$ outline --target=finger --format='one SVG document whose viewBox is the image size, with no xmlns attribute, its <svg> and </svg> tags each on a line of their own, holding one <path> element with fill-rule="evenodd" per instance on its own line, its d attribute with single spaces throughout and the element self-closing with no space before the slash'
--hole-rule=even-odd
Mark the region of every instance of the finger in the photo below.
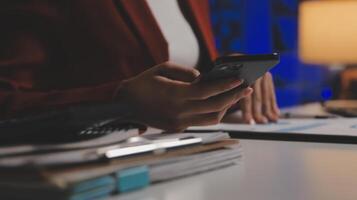
<svg viewBox="0 0 357 200">
<path fill-rule="evenodd" d="M 243 122 L 249 124 L 253 124 L 255 123 L 252 112 L 252 94 L 249 95 L 243 99 L 242 100 L 240 103 L 242 112 Z"/>
<path fill-rule="evenodd" d="M 274 92 L 275 91 L 271 91 L 271 79 L 269 79 L 269 76 L 267 72 L 263 77 L 261 82 L 262 94 L 262 98 L 263 114 L 269 121 L 273 121 L 273 122 L 277 121 L 277 118 L 275 114 L 273 113 L 272 108 L 271 96 Z"/>
<path fill-rule="evenodd" d="M 209 82 L 200 82 L 193 84 L 192 84 L 188 87 L 186 87 L 185 96 L 188 100 L 203 100 L 224 93 L 233 89 L 239 86 L 243 83 L 243 82 L 244 81 L 233 78 L 231 79 L 225 79 Z"/>
<path fill-rule="evenodd" d="M 183 115 L 203 114 L 208 113 L 218 112 L 223 110 L 229 108 L 243 98 L 250 95 L 253 91 L 252 88 L 246 88 L 244 89 L 234 89 L 225 93 L 212 97 L 206 100 L 202 100 L 190 101 L 187 102 L 185 108 L 186 112 L 183 113 Z"/>
<path fill-rule="evenodd" d="M 271 74 L 269 72 L 268 77 L 270 79 L 269 83 L 271 93 L 272 92 L 270 96 L 271 100 L 270 99 L 273 114 L 277 116 L 278 119 L 280 115 L 280 110 L 278 105 L 275 92 L 275 88 L 273 78 Z"/>
<path fill-rule="evenodd" d="M 268 122 L 267 118 L 263 116 L 262 103 L 262 91 L 261 84 L 262 78 L 259 78 L 254 85 L 254 92 L 252 96 L 252 107 L 254 120 L 258 123 L 266 123 Z"/>
<path fill-rule="evenodd" d="M 210 113 L 198 115 L 195 115 L 182 119 L 182 123 L 181 125 L 182 127 L 197 126 L 203 126 L 214 125 L 220 123 L 226 113 L 227 109 L 224 110 L 220 112 Z"/>
<path fill-rule="evenodd" d="M 177 65 L 172 63 L 167 62 L 160 67 L 158 69 L 158 75 L 166 77 L 170 79 L 187 82 L 191 82 L 195 80 L 200 74 L 201 73 L 197 70 L 193 68 L 186 67 Z"/>
</svg>

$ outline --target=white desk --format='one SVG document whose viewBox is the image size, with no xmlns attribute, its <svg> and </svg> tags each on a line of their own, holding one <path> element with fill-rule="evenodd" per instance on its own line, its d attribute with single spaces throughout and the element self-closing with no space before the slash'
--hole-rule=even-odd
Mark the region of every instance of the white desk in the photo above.
<svg viewBox="0 0 357 200">
<path fill-rule="evenodd" d="M 115 197 L 111 199 L 130 200 L 138 199 L 143 200 L 176 200 L 180 199 L 209 200 L 225 199 L 230 200 L 313 200 L 328 200 L 332 199 L 345 200 L 357 200 L 357 145 L 326 144 L 293 142 L 267 141 L 251 140 L 242 140 L 244 155 L 241 165 L 226 168 L 165 183 L 154 185 L 139 191 Z"/>
<path fill-rule="evenodd" d="M 357 145 L 331 144 L 296 142 L 249 140 L 241 140 L 244 154 L 240 165 L 235 166 L 222 169 L 169 182 L 154 185 L 140 191 L 118 196 L 110 199 L 127 200 L 177 200 L 182 199 L 187 200 L 191 199 L 198 200 L 336 200 L 357 200 Z M 298 114 L 323 115 L 326 114 L 319 104 L 310 104 L 289 109 L 285 109 L 283 112 L 292 112 Z"/>
</svg>

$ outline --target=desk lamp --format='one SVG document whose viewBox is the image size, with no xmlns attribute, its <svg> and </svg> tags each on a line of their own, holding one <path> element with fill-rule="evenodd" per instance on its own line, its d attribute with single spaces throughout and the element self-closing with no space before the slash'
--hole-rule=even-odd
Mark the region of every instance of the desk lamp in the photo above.
<svg viewBox="0 0 357 200">
<path fill-rule="evenodd" d="M 346 98 L 351 78 L 357 80 L 357 1 L 353 0 L 312 0 L 301 2 L 299 8 L 299 57 L 303 62 L 311 64 L 316 64 L 330 67 L 330 69 L 343 69 L 341 75 L 342 79 L 341 86 L 341 98 Z M 337 106 L 341 109 L 341 105 L 349 105 L 347 110 L 352 111 L 351 106 L 356 108 L 355 112 L 357 116 L 357 101 L 345 101 L 337 100 L 328 102 L 326 104 L 329 108 Z"/>
</svg>

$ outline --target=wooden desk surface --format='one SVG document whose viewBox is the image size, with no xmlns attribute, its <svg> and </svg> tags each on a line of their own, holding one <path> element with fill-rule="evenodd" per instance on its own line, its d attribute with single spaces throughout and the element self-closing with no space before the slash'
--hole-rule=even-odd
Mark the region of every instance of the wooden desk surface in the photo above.
<svg viewBox="0 0 357 200">
<path fill-rule="evenodd" d="M 323 200 L 353 200 L 357 199 L 357 145 L 326 144 L 314 143 L 247 140 L 242 140 L 244 155 L 239 165 L 181 179 L 165 183 L 154 185 L 143 190 L 115 197 L 111 199 L 130 200 L 136 199 L 147 200 L 174 200 L 178 199 L 211 200 L 223 199 L 232 200 Z"/>
</svg>

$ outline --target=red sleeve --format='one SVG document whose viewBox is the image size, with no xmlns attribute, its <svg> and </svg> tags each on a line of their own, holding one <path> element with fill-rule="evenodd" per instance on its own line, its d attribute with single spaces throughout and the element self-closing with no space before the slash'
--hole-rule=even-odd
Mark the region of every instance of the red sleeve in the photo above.
<svg viewBox="0 0 357 200">
<path fill-rule="evenodd" d="M 8 91 L 0 90 L 0 103 L 1 111 L 0 109 L 1 118 L 20 113 L 37 110 L 44 110 L 54 108 L 58 108 L 63 106 L 72 105 L 83 103 L 98 102 L 108 102 L 112 100 L 114 96 L 119 83 L 110 83 L 102 85 L 96 87 L 71 89 L 59 91 L 51 91 L 47 92 L 35 91 L 24 91 L 20 90 Z"/>
<path fill-rule="evenodd" d="M 52 45 L 49 41 L 60 36 L 50 37 L 51 33 L 46 31 L 55 31 L 46 25 L 54 22 L 58 19 L 52 16 L 56 11 L 51 12 L 51 7 L 44 3 L 35 4 L 27 3 L 29 4 L 11 3 L 16 1 L 5 1 L 0 4 L 0 86 L 0 118 L 4 118 L 8 116 L 28 111 L 43 110 L 75 104 L 94 102 L 104 102 L 111 101 L 120 82 L 101 83 L 95 86 L 75 86 L 57 87 L 48 86 L 52 75 L 46 75 L 47 71 L 51 73 L 54 69 L 51 60 L 51 54 L 56 53 L 48 47 Z M 57 68 L 61 63 L 56 63 Z"/>
</svg>

